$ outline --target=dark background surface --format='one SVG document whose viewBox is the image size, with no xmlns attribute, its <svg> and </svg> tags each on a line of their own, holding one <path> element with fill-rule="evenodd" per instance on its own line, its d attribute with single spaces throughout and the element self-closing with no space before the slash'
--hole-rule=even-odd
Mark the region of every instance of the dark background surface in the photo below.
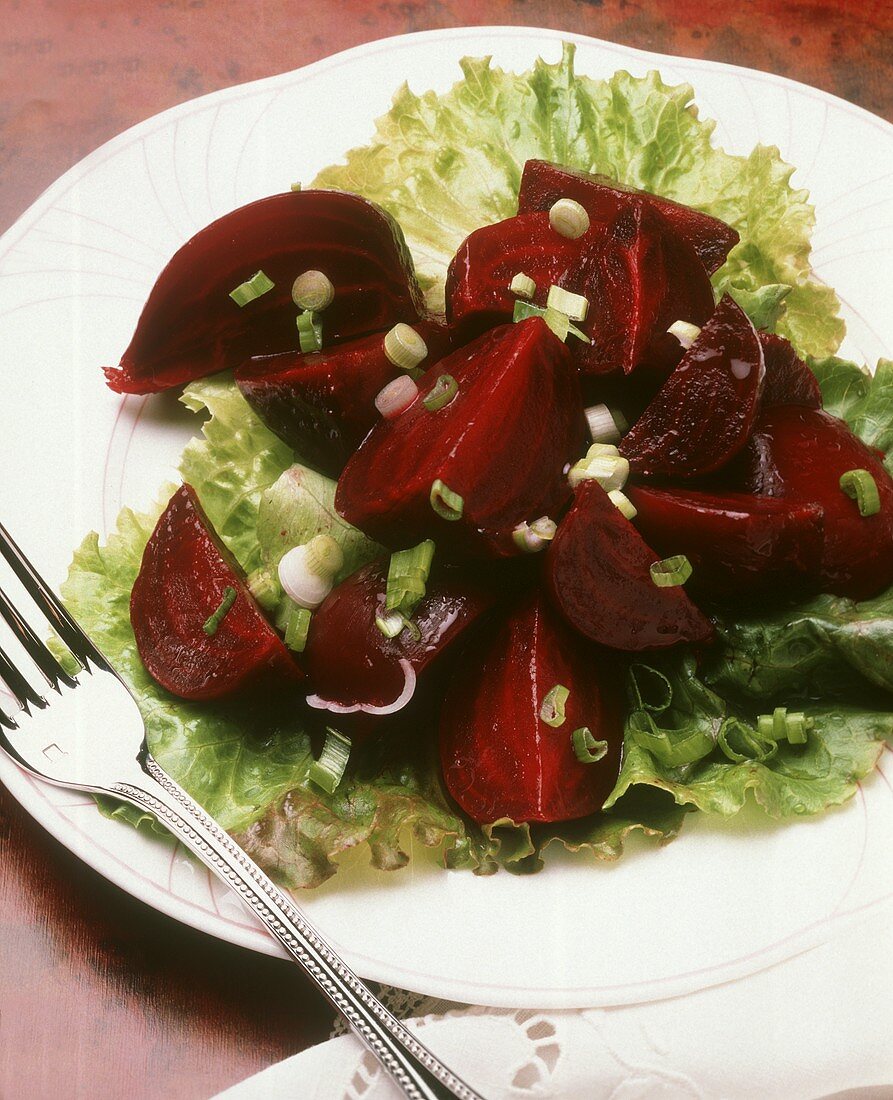
<svg viewBox="0 0 893 1100">
<path fill-rule="evenodd" d="M 779 73 L 826 89 L 893 121 L 893 3 L 878 2 L 727 0 L 462 0 L 302 3 L 285 0 L 157 0 L 153 3 L 2 0 L 0 27 L 0 231 L 6 228 L 57 176 L 120 130 L 198 94 L 294 68 L 368 40 L 406 32 L 463 25 L 516 24 L 565 29 L 660 52 L 715 59 Z M 143 1098 L 202 1100 L 222 1088 L 327 1036 L 332 1017 L 325 1003 L 293 966 L 214 941 L 155 913 L 101 879 L 46 835 L 0 788 L 0 1100 Z"/>
</svg>

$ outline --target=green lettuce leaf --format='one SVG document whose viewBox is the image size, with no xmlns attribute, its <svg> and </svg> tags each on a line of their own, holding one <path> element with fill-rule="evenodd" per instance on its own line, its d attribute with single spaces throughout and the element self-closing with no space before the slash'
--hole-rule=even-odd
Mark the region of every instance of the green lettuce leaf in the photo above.
<svg viewBox="0 0 893 1100">
<path fill-rule="evenodd" d="M 760 321 L 777 318 L 778 331 L 790 337 L 802 352 L 820 356 L 834 353 L 844 333 L 836 295 L 812 277 L 809 261 L 814 214 L 804 191 L 790 187 L 791 171 L 774 147 L 757 146 L 748 157 L 732 156 L 712 145 L 715 122 L 699 118 L 690 85 L 668 86 L 653 72 L 641 79 L 622 72 L 598 82 L 574 73 L 574 47 L 566 42 L 560 63 L 537 62 L 532 71 L 519 75 L 491 67 L 490 58 L 462 60 L 463 79 L 442 96 L 429 91 L 418 96 L 405 85 L 396 93 L 391 110 L 377 121 L 373 141 L 347 153 L 346 163 L 322 170 L 312 185 L 357 191 L 391 211 L 402 226 L 433 308 L 442 308 L 444 271 L 460 243 L 474 228 L 514 215 L 522 168 L 527 159 L 539 158 L 599 173 L 709 212 L 736 227 L 742 238 L 714 279 L 718 293 L 729 289 Z M 773 304 L 767 287 L 785 288 L 783 307 L 778 289 Z"/>
</svg>

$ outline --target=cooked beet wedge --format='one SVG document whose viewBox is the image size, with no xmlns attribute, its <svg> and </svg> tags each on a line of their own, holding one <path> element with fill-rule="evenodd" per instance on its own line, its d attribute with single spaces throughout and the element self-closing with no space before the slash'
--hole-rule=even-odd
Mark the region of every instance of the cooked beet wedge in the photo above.
<svg viewBox="0 0 893 1100">
<path fill-rule="evenodd" d="M 137 646 L 143 664 L 154 679 L 173 694 L 191 700 L 209 700 L 257 689 L 267 689 L 303 680 L 302 673 L 244 585 L 239 566 L 214 533 L 192 488 L 185 484 L 175 492 L 147 544 L 131 597 L 130 613 Z M 222 613 L 217 628 L 208 634 L 203 627 L 216 612 Z M 233 603 L 225 610 L 227 588 L 236 593 Z"/>
<path fill-rule="evenodd" d="M 440 723 L 441 762 L 447 789 L 462 809 L 477 823 L 490 823 L 504 817 L 520 822 L 555 822 L 583 817 L 600 809 L 617 780 L 623 736 L 623 710 L 617 684 L 622 680 L 612 659 L 573 634 L 560 621 L 541 594 L 528 593 L 507 615 L 487 628 L 463 654 L 448 689 Z M 595 740 L 604 742 L 604 756 L 592 763 L 581 762 L 574 751 L 573 732 L 586 726 Z M 568 689 L 561 725 L 549 725 L 541 712 L 550 715 L 548 696 L 556 686 Z"/>
<path fill-rule="evenodd" d="M 334 284 L 335 298 L 322 314 L 325 345 L 387 328 L 397 321 L 413 322 L 419 316 L 421 297 L 400 228 L 388 214 L 363 198 L 343 192 L 311 190 L 274 195 L 235 210 L 205 227 L 174 254 L 154 285 L 139 319 L 135 333 L 118 367 L 104 369 L 109 386 L 120 393 L 154 393 L 242 363 L 247 357 L 298 349 L 297 309 L 291 298 L 294 279 L 307 270 L 321 270 Z M 276 286 L 240 308 L 229 293 L 261 270 Z"/>
<path fill-rule="evenodd" d="M 545 576 L 550 597 L 567 622 L 586 637 L 605 646 L 629 652 L 663 648 L 682 642 L 697 643 L 709 641 L 713 635 L 712 625 L 687 596 L 683 587 L 657 587 L 651 579 L 650 565 L 661 558 L 645 542 L 630 521 L 623 516 L 596 481 L 587 479 L 576 488 L 573 506 L 561 522 L 545 556 Z"/>
<path fill-rule="evenodd" d="M 563 469 L 581 454 L 586 430 L 577 376 L 565 346 L 538 317 L 514 324 L 497 328 L 438 363 L 419 380 L 419 398 L 399 417 L 378 423 L 346 465 L 338 483 L 335 506 L 347 521 L 390 547 L 401 547 L 431 536 L 440 549 L 482 557 L 503 557 L 519 553 L 511 534 L 518 523 L 556 514 L 571 496 Z M 436 411 L 430 411 L 423 402 L 441 374 L 450 374 L 459 386 L 454 399 Z M 433 488 L 436 482 L 463 499 L 461 508 L 451 511 Z"/>
<path fill-rule="evenodd" d="M 621 451 L 634 471 L 650 476 L 692 478 L 719 469 L 741 450 L 750 435 L 759 407 L 765 372 L 762 347 L 753 325 L 733 299 L 726 294 L 679 365 L 621 443 Z"/>
<path fill-rule="evenodd" d="M 440 579 L 428 582 L 427 593 L 412 616 L 419 638 L 407 629 L 394 638 L 386 638 L 376 624 L 376 617 L 385 615 L 388 560 L 367 564 L 336 587 L 312 616 L 304 658 L 313 693 L 307 700 L 313 708 L 334 713 L 331 721 L 337 724 L 343 714 L 363 716 L 362 731 L 374 729 L 372 720 L 399 713 L 413 701 L 418 683 L 432 664 L 437 663 L 472 623 L 491 606 L 493 599 L 485 590 L 458 576 L 441 573 Z"/>
<path fill-rule="evenodd" d="M 523 171 L 518 200 L 518 212 L 547 211 L 560 198 L 569 198 L 581 203 L 593 220 L 608 221 L 621 211 L 637 203 L 645 203 L 657 211 L 672 225 L 676 232 L 691 244 L 709 274 L 713 273 L 724 263 L 729 252 L 739 241 L 739 235 L 733 228 L 716 218 L 687 206 L 659 196 L 627 186 L 609 178 L 559 166 L 542 160 L 527 160 Z"/>
<path fill-rule="evenodd" d="M 729 601 L 759 592 L 803 590 L 813 586 L 818 575 L 822 549 L 823 513 L 820 506 L 737 493 L 723 495 L 680 489 L 627 486 L 625 492 L 638 511 L 634 523 L 644 540 L 662 558 L 684 553 L 694 570 L 685 587 L 692 592 L 708 594 L 719 600 Z"/>
<path fill-rule="evenodd" d="M 753 436 L 741 458 L 742 486 L 746 491 L 783 499 L 787 503 L 812 503 L 824 510 L 824 538 L 819 575 L 822 590 L 859 600 L 875 595 L 893 583 L 893 483 L 877 453 L 861 442 L 842 421 L 822 411 L 793 406 L 779 406 L 765 411 L 758 420 Z M 880 499 L 880 512 L 862 517 L 856 502 L 842 491 L 839 484 L 842 474 L 857 469 L 868 471 L 874 479 Z"/>
<path fill-rule="evenodd" d="M 666 353 L 666 329 L 679 318 L 700 325 L 712 314 L 714 299 L 708 275 L 694 251 L 654 210 L 642 204 L 621 210 L 611 222 L 594 221 L 583 235 L 573 241 L 555 232 L 545 211 L 526 214 L 478 229 L 464 241 L 450 265 L 446 283 L 447 318 L 465 332 L 477 332 L 512 317 L 516 299 L 509 288 L 513 276 L 522 271 L 536 282 L 533 304 L 544 307 L 552 283 L 588 299 L 587 318 L 577 326 L 592 339 L 589 345 L 571 335 L 567 341 L 579 370 L 588 375 L 622 370 L 628 373 L 656 358 L 663 363 Z"/>
<path fill-rule="evenodd" d="M 817 409 L 822 407 L 822 395 L 816 377 L 805 363 L 799 358 L 790 342 L 781 336 L 760 331 L 758 335 L 763 351 L 766 371 L 762 402 L 764 408 L 780 405 L 797 405 Z"/>
<path fill-rule="evenodd" d="M 235 378 L 242 393 L 269 428 L 293 448 L 301 458 L 329 476 L 337 477 L 347 460 L 380 417 L 373 401 L 385 385 L 403 373 L 384 353 L 384 333 L 377 333 L 314 353 L 306 354 L 292 352 L 251 358 L 235 371 Z M 429 353 L 422 365 L 423 369 L 438 362 L 450 349 L 450 334 L 446 326 L 421 320 L 413 326 L 425 341 Z"/>
</svg>

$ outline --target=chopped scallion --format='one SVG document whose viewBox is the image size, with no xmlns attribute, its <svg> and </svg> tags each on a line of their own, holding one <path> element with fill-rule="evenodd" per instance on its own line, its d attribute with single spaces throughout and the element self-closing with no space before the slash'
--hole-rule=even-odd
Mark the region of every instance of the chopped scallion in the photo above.
<svg viewBox="0 0 893 1100">
<path fill-rule="evenodd" d="M 300 349 L 304 354 L 321 350 L 323 343 L 322 321 L 316 314 L 310 311 L 304 311 L 297 316 L 296 322 L 298 331 Z"/>
<path fill-rule="evenodd" d="M 287 618 L 284 639 L 287 647 L 294 652 L 303 652 L 306 644 L 312 613 L 309 609 L 298 606 L 290 607 Z"/>
<path fill-rule="evenodd" d="M 681 320 L 677 320 L 668 328 L 667 332 L 676 337 L 682 347 L 687 350 L 691 347 L 700 334 L 701 329 L 697 325 L 687 322 Z"/>
<path fill-rule="evenodd" d="M 609 490 L 608 497 L 626 519 L 631 520 L 635 518 L 638 513 L 636 508 L 626 495 L 621 490 Z"/>
<path fill-rule="evenodd" d="M 392 612 L 383 616 L 376 616 L 375 621 L 376 626 L 385 637 L 389 639 L 395 638 L 403 631 L 405 624 L 404 616 L 398 612 Z"/>
<path fill-rule="evenodd" d="M 413 404 L 418 396 L 418 387 L 413 379 L 409 375 L 403 374 L 385 385 L 374 400 L 375 407 L 384 419 L 392 419 L 398 416 Z"/>
<path fill-rule="evenodd" d="M 458 383 L 452 375 L 442 374 L 437 379 L 435 383 L 423 400 L 424 407 L 432 412 L 438 411 L 452 401 L 458 392 L 459 388 Z"/>
<path fill-rule="evenodd" d="M 457 521 L 463 516 L 464 502 L 462 496 L 452 490 L 440 479 L 436 479 L 432 484 L 429 496 L 430 503 L 433 510 L 442 518 L 449 521 Z"/>
<path fill-rule="evenodd" d="M 411 617 L 417 605 L 424 597 L 435 550 L 435 542 L 429 539 L 412 548 L 393 553 L 390 558 L 387 580 L 385 610 L 398 612 L 407 618 Z"/>
<path fill-rule="evenodd" d="M 618 444 L 627 426 L 625 421 L 619 413 L 612 411 L 606 404 L 598 404 L 586 408 L 585 413 L 591 438 L 593 443 Z"/>
<path fill-rule="evenodd" d="M 252 596 L 264 610 L 270 611 L 274 610 L 282 597 L 282 589 L 277 576 L 273 570 L 264 567 L 260 567 L 252 572 L 247 579 L 247 585 Z"/>
<path fill-rule="evenodd" d="M 626 482 L 629 474 L 629 461 L 620 455 L 615 445 L 608 444 L 594 444 L 588 449 L 586 457 L 573 465 L 567 477 L 571 488 L 576 488 L 583 480 L 596 480 L 606 492 L 622 489 Z"/>
<path fill-rule="evenodd" d="M 757 723 L 757 733 L 762 740 L 777 742 L 785 739 L 791 744 L 805 744 L 808 739 L 808 733 L 814 726 L 814 720 L 801 712 L 788 713 L 786 707 L 776 707 L 772 714 L 763 714 L 758 716 Z"/>
<path fill-rule="evenodd" d="M 585 764 L 594 763 L 600 760 L 607 754 L 608 746 L 606 741 L 595 739 L 589 728 L 584 726 L 574 730 L 572 734 L 572 742 L 575 755 L 580 762 Z"/>
<path fill-rule="evenodd" d="M 526 299 L 532 298 L 536 290 L 536 283 L 532 278 L 521 272 L 515 274 L 511 281 L 509 288 L 511 292 L 518 297 Z"/>
<path fill-rule="evenodd" d="M 557 525 L 554 520 L 547 516 L 543 516 L 529 524 L 531 531 L 540 538 L 546 541 L 553 540 L 557 531 Z"/>
<path fill-rule="evenodd" d="M 549 211 L 549 220 L 552 227 L 558 234 L 569 239 L 577 239 L 589 229 L 590 223 L 589 215 L 581 204 L 570 198 L 561 198 L 552 205 Z"/>
<path fill-rule="evenodd" d="M 323 310 L 333 302 L 335 293 L 333 284 L 323 272 L 316 270 L 308 270 L 299 275 L 295 280 L 292 289 L 292 298 L 294 302 L 300 309 L 314 313 Z"/>
<path fill-rule="evenodd" d="M 567 316 L 559 311 L 548 307 L 544 308 L 525 301 L 516 301 L 513 310 L 513 322 L 522 321 L 534 316 L 542 318 L 559 339 L 565 341 L 568 333 L 586 343 L 591 343 L 590 338 L 572 324 Z"/>
<path fill-rule="evenodd" d="M 327 793 L 332 794 L 341 782 L 349 759 L 351 748 L 350 739 L 334 729 L 326 728 L 326 739 L 319 759 L 312 763 L 309 770 L 308 778 Z"/>
<path fill-rule="evenodd" d="M 683 585 L 688 580 L 692 573 L 692 567 L 688 558 L 684 555 L 676 555 L 669 558 L 657 561 L 651 564 L 650 569 L 651 578 L 654 584 L 659 587 L 671 587 Z"/>
<path fill-rule="evenodd" d="M 262 270 L 235 288 L 229 295 L 238 306 L 243 307 L 273 289 L 275 285 Z"/>
<path fill-rule="evenodd" d="M 234 588 L 227 586 L 224 590 L 223 596 L 219 605 L 203 624 L 203 630 L 206 635 L 211 636 L 215 635 L 221 623 L 235 602 L 237 594 Z"/>
<path fill-rule="evenodd" d="M 553 728 L 559 728 L 566 720 L 565 707 L 570 693 L 568 688 L 560 684 L 556 684 L 547 693 L 543 700 L 540 711 L 540 717 L 543 722 Z"/>
<path fill-rule="evenodd" d="M 395 366 L 402 370 L 411 371 L 418 367 L 428 354 L 427 345 L 419 333 L 409 325 L 403 323 L 399 323 L 388 331 L 384 338 L 384 352 L 389 361 Z"/>
<path fill-rule="evenodd" d="M 298 181 L 299 182 L 293 182 L 290 186 L 290 190 L 295 193 L 302 192 L 302 183 Z"/>
<path fill-rule="evenodd" d="M 589 301 L 586 297 L 567 290 L 553 283 L 549 289 L 547 299 L 547 308 L 552 308 L 564 314 L 572 321 L 585 321 L 589 306 Z"/>
<path fill-rule="evenodd" d="M 869 471 L 862 469 L 856 469 L 845 472 L 841 477 L 839 483 L 841 489 L 847 496 L 856 501 L 860 515 L 866 517 L 877 514 L 881 509 L 880 497 L 875 479 Z"/>
</svg>

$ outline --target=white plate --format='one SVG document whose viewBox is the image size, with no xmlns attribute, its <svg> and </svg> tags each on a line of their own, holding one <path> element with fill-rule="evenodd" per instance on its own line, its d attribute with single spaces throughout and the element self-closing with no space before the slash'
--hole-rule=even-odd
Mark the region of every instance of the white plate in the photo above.
<svg viewBox="0 0 893 1100">
<path fill-rule="evenodd" d="M 90 527 L 108 531 L 122 505 L 146 506 L 167 477 L 194 422 L 170 396 L 120 399 L 105 387 L 99 366 L 117 363 L 156 275 L 173 251 L 199 228 L 238 205 L 305 180 L 371 136 L 373 119 L 387 109 L 396 85 L 405 78 L 415 90 L 446 90 L 458 77 L 461 56 L 492 54 L 497 65 L 522 71 L 540 55 L 556 61 L 562 37 L 578 43 L 578 71 L 601 78 L 622 67 L 639 75 L 656 66 L 668 82 L 692 82 L 701 114 L 718 119 L 717 141 L 733 152 L 748 152 L 756 142 L 778 144 L 818 206 L 815 268 L 843 297 L 849 329 L 846 352 L 870 362 L 893 351 L 893 192 L 893 127 L 840 99 L 775 76 L 713 63 L 652 55 L 566 33 L 501 27 L 434 31 L 371 43 L 285 75 L 226 90 L 186 103 L 131 129 L 92 154 L 53 185 L 0 241 L 0 348 L 5 420 L 0 514 L 54 580 L 63 576 L 72 549 Z M 893 789 L 882 774 L 871 777 L 848 806 L 815 820 L 775 828 L 753 812 L 727 824 L 691 819 L 679 840 L 663 851 L 636 851 L 612 867 L 550 851 L 549 867 L 539 876 L 482 878 L 439 870 L 422 851 L 402 873 L 375 873 L 354 857 L 343 874 L 301 899 L 312 918 L 363 975 L 423 992 L 489 1005 L 556 1007 L 632 1003 L 686 992 L 744 975 L 813 946 L 888 897 L 883 845 L 893 825 Z M 0 778 L 31 815 L 81 858 L 128 892 L 178 920 L 260 952 L 278 950 L 231 895 L 177 849 L 102 818 L 86 798 L 34 783 L 0 759 Z"/>
</svg>

